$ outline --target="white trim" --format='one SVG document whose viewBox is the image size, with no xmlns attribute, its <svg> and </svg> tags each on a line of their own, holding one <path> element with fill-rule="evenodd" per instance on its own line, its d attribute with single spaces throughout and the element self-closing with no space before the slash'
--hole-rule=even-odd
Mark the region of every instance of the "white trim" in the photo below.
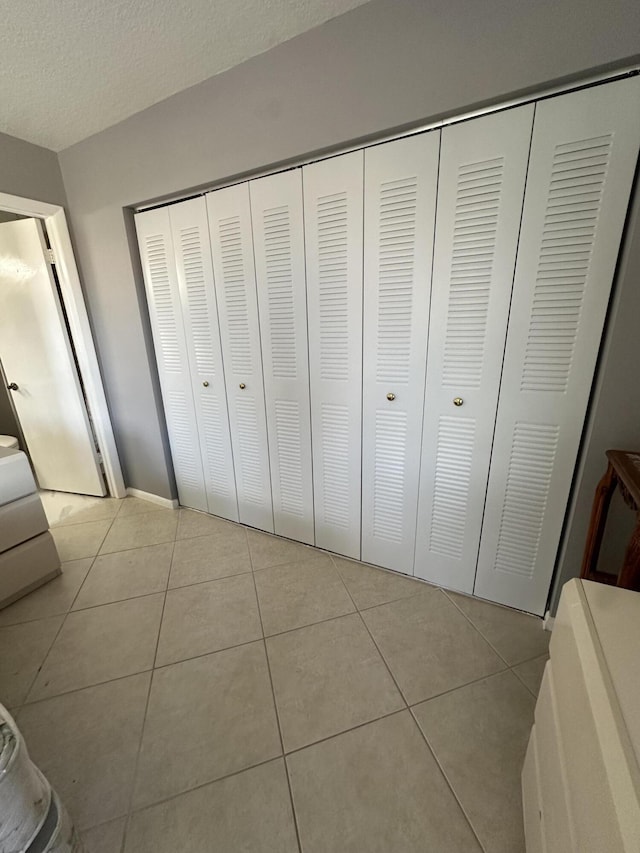
<svg viewBox="0 0 640 853">
<path fill-rule="evenodd" d="M 135 497 L 166 508 L 169 509 L 177 509 L 179 505 L 178 499 L 169 499 L 137 489 L 128 487 L 126 490 L 127 496 Z"/>
<path fill-rule="evenodd" d="M 555 617 L 550 614 L 550 611 L 547 611 L 544 618 L 543 623 L 543 629 L 546 631 L 552 632 L 554 628 L 555 621 Z"/>
<path fill-rule="evenodd" d="M 28 199 L 0 192 L 0 209 L 12 213 L 43 219 L 54 255 L 59 283 L 86 396 L 102 459 L 109 492 L 113 497 L 122 498 L 127 493 L 120 464 L 88 316 L 71 242 L 64 209 L 60 206 Z"/>
</svg>

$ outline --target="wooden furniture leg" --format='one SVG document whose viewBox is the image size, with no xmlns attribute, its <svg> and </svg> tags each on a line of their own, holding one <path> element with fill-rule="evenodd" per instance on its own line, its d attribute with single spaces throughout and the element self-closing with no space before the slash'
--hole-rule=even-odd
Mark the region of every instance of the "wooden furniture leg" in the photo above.
<svg viewBox="0 0 640 853">
<path fill-rule="evenodd" d="M 617 585 L 624 588 L 640 591 L 640 513 L 638 513 L 634 530 L 626 550 L 623 566 L 618 578 Z"/>
<path fill-rule="evenodd" d="M 597 563 L 605 527 L 607 515 L 612 497 L 617 485 L 617 477 L 613 466 L 609 463 L 606 472 L 599 482 L 595 492 L 590 521 L 583 558 L 580 578 L 586 579 L 596 579 L 597 571 Z M 611 582 L 616 582 L 614 577 Z M 598 578 L 600 581 L 602 572 Z"/>
</svg>

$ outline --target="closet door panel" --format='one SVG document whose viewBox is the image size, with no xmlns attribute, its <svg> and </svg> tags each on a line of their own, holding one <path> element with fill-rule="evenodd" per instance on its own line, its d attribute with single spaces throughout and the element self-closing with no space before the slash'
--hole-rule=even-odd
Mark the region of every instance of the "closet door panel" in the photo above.
<svg viewBox="0 0 640 853">
<path fill-rule="evenodd" d="M 269 444 L 275 533 L 314 545 L 313 492 L 311 446 L 303 212 L 302 203 L 302 172 L 298 169 L 249 182 L 250 190 L 256 272 Z"/>
<path fill-rule="evenodd" d="M 368 149 L 365 153 L 365 212 L 364 311 L 362 560 L 409 573 L 413 572 L 430 291 L 440 132 L 435 132 L 403 139 Z"/>
<path fill-rule="evenodd" d="M 640 133 L 640 78 L 632 78 L 543 101 L 537 105 L 529 170 L 482 537 L 475 588 L 476 595 L 543 615 L 569 494 L 637 158 Z"/>
<path fill-rule="evenodd" d="M 268 447 L 253 249 L 249 189 L 245 183 L 211 193 L 206 196 L 213 257 L 215 285 L 219 316 L 240 521 L 263 530 L 274 532 Z"/>
<path fill-rule="evenodd" d="M 157 363 L 179 500 L 181 505 L 204 511 L 208 509 L 188 357 L 175 262 L 168 207 L 136 214 L 135 218 Z"/>
<path fill-rule="evenodd" d="M 497 405 L 534 113 L 533 104 L 445 128 L 442 133 L 424 417 L 415 574 L 432 582 L 469 593 L 473 590 Z"/>
<path fill-rule="evenodd" d="M 315 529 L 317 546 L 358 559 L 360 555 L 362 420 L 362 329 L 363 221 L 363 152 L 359 151 L 309 165 L 303 169 L 311 407 L 312 416 Z"/>
<path fill-rule="evenodd" d="M 209 512 L 236 521 L 238 513 L 219 328 L 214 286 L 209 233 L 205 199 L 201 197 L 168 207 L 176 260 L 177 276 L 182 306 L 193 393 Z"/>
</svg>

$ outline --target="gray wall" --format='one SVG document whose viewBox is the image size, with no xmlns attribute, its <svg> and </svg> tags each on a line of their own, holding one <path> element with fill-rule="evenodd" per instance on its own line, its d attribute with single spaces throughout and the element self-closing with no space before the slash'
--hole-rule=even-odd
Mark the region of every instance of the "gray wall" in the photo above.
<svg viewBox="0 0 640 853">
<path fill-rule="evenodd" d="M 60 158 L 87 295 L 127 482 L 130 486 L 165 496 L 173 495 L 163 421 L 139 274 L 132 258 L 130 223 L 122 208 L 216 181 L 397 127 L 448 114 L 601 67 L 623 64 L 638 50 L 638 0 L 535 0 L 375 0 L 218 76 L 170 98 L 60 153 Z"/>
<path fill-rule="evenodd" d="M 584 451 L 576 475 L 573 493 L 566 522 L 566 531 L 559 559 L 550 609 L 555 613 L 562 584 L 579 574 L 595 487 L 606 468 L 605 450 L 610 449 L 640 450 L 640 193 L 636 192 L 630 212 L 626 240 L 623 249 L 596 381 L 593 389 L 591 410 L 583 438 Z M 612 501 L 599 564 L 600 570 L 612 572 L 619 568 L 634 517 L 620 499 Z"/>
<path fill-rule="evenodd" d="M 66 197 L 57 155 L 51 151 L 5 134 L 0 133 L 0 192 L 6 193 L 53 204 L 66 205 Z M 20 432 L 5 388 L 0 386 L 0 433 L 19 436 Z M 15 216 L 0 211 L 0 222 L 14 220 Z"/>
</svg>

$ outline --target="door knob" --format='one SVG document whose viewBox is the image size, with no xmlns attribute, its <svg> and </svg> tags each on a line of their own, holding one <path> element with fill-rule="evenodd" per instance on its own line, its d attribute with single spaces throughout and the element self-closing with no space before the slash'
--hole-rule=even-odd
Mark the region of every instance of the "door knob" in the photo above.
<svg viewBox="0 0 640 853">
<path fill-rule="evenodd" d="M 391 401 L 395 400 L 396 396 L 394 393 L 390 392 L 386 395 L 387 400 Z"/>
<path fill-rule="evenodd" d="M 209 382 L 205 380 L 202 384 L 205 387 L 209 387 Z"/>
<path fill-rule="evenodd" d="M 462 406 L 464 401 L 461 397 L 457 397 L 453 399 L 453 404 L 458 407 Z"/>
<path fill-rule="evenodd" d="M 19 390 L 19 386 L 14 382 L 11 382 L 11 383 L 7 385 L 7 389 L 10 390 L 15 391 Z"/>
<path fill-rule="evenodd" d="M 239 386 L 240 389 L 243 390 L 246 388 L 246 384 L 244 383 L 240 383 Z"/>
</svg>

